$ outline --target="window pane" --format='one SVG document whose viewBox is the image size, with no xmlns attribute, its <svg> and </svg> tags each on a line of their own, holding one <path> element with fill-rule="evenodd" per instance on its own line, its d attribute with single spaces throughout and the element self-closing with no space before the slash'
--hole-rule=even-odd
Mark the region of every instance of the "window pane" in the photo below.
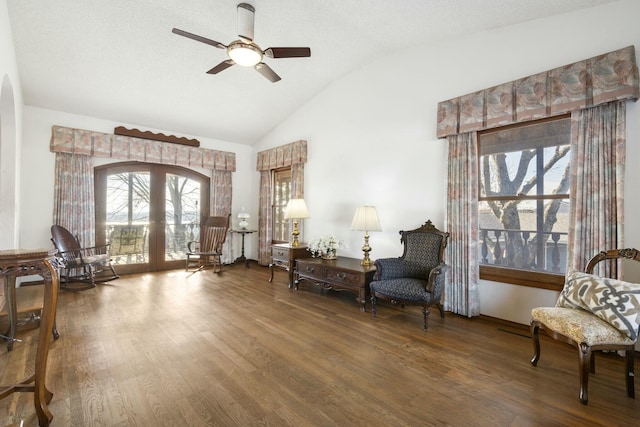
<svg viewBox="0 0 640 427">
<path fill-rule="evenodd" d="M 115 264 L 122 264 L 143 263 L 148 261 L 148 237 L 150 172 L 128 172 L 108 175 L 107 180 L 106 225 L 107 240 L 110 244 L 110 253 Z"/>
<path fill-rule="evenodd" d="M 195 240 L 198 240 L 200 231 L 199 226 L 200 213 L 198 204 L 200 199 L 200 182 L 182 176 L 171 174 L 167 174 L 165 192 L 166 196 L 165 209 L 165 260 L 169 260 L 186 259 L 187 242 Z"/>
<path fill-rule="evenodd" d="M 541 122 L 504 129 L 499 128 L 479 135 L 480 145 L 480 197 L 512 196 L 552 194 L 568 194 L 570 119 L 564 118 L 559 120 Z"/>
<path fill-rule="evenodd" d="M 274 188 L 272 212 L 273 212 L 272 237 L 273 241 L 284 242 L 289 241 L 289 238 L 291 230 L 291 220 L 284 220 L 284 211 L 291 196 L 291 189 L 292 185 L 291 180 L 291 170 L 289 169 L 276 171 L 274 174 Z"/>
<path fill-rule="evenodd" d="M 562 118 L 554 120 L 538 122 L 514 127 L 502 128 L 480 133 L 478 138 L 480 155 L 479 252 L 481 265 L 559 274 L 565 274 L 569 207 L 569 166 L 570 118 Z"/>
<path fill-rule="evenodd" d="M 503 209 L 506 215 L 512 215 L 515 219 L 511 228 L 507 228 L 495 215 L 496 203 L 480 202 L 479 210 L 480 243 L 479 247 L 481 264 L 493 265 L 519 269 L 553 273 L 564 274 L 566 265 L 569 206 L 567 201 L 559 199 L 517 204 L 507 208 L 498 203 L 498 208 Z M 547 226 L 543 223 L 541 228 L 537 221 L 546 219 L 551 223 Z M 556 217 L 554 221 L 548 220 L 552 216 Z"/>
</svg>

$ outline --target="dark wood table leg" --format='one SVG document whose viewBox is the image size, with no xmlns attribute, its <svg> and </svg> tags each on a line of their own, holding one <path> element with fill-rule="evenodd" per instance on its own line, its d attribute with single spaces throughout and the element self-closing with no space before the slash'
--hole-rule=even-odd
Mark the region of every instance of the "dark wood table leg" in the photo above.
<svg viewBox="0 0 640 427">
<path fill-rule="evenodd" d="M 46 372 L 49 347 L 51 339 L 49 334 L 56 331 L 55 326 L 55 317 L 59 285 L 57 272 L 53 266 L 55 251 L 48 250 L 18 250 L 0 251 L 0 271 L 4 277 L 6 290 L 11 292 L 7 295 L 14 297 L 11 304 L 15 304 L 15 277 L 39 274 L 44 280 L 44 291 L 38 336 L 34 371 L 33 375 L 19 383 L 7 386 L 0 386 L 0 398 L 3 398 L 15 392 L 34 392 L 34 404 L 39 426 L 48 427 L 53 417 L 48 407 L 48 403 L 52 400 L 53 394 L 46 386 Z M 14 305 L 12 312 L 17 318 L 17 310 Z M 15 328 L 10 333 L 12 340 L 15 336 Z"/>
<path fill-rule="evenodd" d="M 6 275 L 4 278 L 4 293 L 6 300 L 7 309 L 8 313 L 9 325 L 7 332 L 5 334 L 7 341 L 7 350 L 12 351 L 17 330 L 17 309 L 15 283 L 15 276 L 11 275 Z"/>
</svg>

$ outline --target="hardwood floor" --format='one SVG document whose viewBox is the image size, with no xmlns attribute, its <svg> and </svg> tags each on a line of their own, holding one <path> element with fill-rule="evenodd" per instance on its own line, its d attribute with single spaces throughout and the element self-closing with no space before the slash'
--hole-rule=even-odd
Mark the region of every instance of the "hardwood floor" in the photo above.
<svg viewBox="0 0 640 427">
<path fill-rule="evenodd" d="M 304 281 L 297 292 L 287 288 L 287 273 L 276 271 L 273 283 L 268 283 L 269 269 L 252 264 L 248 270 L 243 265 L 227 266 L 222 273 L 175 271 L 128 276 L 86 292 L 60 292 L 58 315 L 59 340 L 52 343 L 47 384 L 55 395 L 49 407 L 54 416 L 51 426 L 193 426 L 216 425 L 323 426 L 364 425 L 422 426 L 437 425 L 476 426 L 639 425 L 640 400 L 626 397 L 622 358 L 612 354 L 597 356 L 597 375 L 591 375 L 588 406 L 579 404 L 577 351 L 572 347 L 542 337 L 542 356 L 537 368 L 529 364 L 533 349 L 527 328 L 482 318 L 469 319 L 449 313 L 442 320 L 433 312 L 428 332 L 423 331 L 420 307 L 397 308 L 381 302 L 375 319 L 369 311 L 361 313 L 354 294 L 322 290 Z M 22 332 L 13 353 L 0 346 L 0 384 L 20 379 L 32 364 L 24 361 L 35 332 Z M 37 425 L 31 394 L 18 393 L 0 400 L 0 427 L 23 420 L 26 426 Z"/>
</svg>

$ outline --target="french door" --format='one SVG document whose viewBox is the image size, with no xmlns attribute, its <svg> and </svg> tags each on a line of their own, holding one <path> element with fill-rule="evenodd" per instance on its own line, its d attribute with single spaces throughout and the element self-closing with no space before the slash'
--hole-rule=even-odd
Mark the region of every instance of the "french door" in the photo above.
<svg viewBox="0 0 640 427">
<path fill-rule="evenodd" d="M 205 221 L 209 211 L 209 177 L 183 167 L 133 162 L 126 162 L 95 167 L 96 224 L 96 242 L 100 244 L 109 243 L 112 260 L 119 273 L 129 273 L 164 270 L 184 267 L 188 242 L 199 239 L 201 223 Z"/>
</svg>

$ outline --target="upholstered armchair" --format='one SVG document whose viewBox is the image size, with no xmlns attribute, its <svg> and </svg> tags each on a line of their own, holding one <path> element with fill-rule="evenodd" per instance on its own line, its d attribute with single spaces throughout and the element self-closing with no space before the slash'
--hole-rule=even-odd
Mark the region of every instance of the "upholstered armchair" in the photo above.
<svg viewBox="0 0 640 427">
<path fill-rule="evenodd" d="M 402 256 L 398 258 L 385 258 L 376 260 L 377 271 L 370 285 L 372 310 L 372 315 L 376 317 L 376 299 L 381 299 L 389 301 L 393 304 L 408 305 L 419 305 L 423 306 L 424 330 L 428 328 L 429 307 L 435 305 L 443 318 L 445 313 L 440 302 L 443 293 L 445 273 L 444 253 L 449 233 L 438 230 L 429 220 L 422 226 L 414 230 L 406 231 L 400 231 L 401 241 L 404 245 L 404 251 Z"/>
<path fill-rule="evenodd" d="M 634 398 L 634 372 L 635 344 L 638 340 L 640 316 L 640 284 L 626 282 L 592 274 L 595 266 L 601 262 L 616 262 L 620 259 L 628 259 L 640 262 L 640 251 L 632 248 L 603 251 L 594 256 L 588 263 L 584 273 L 576 271 L 568 273 L 564 287 L 554 307 L 537 307 L 532 309 L 531 329 L 534 354 L 531 360 L 532 365 L 537 366 L 540 356 L 539 330 L 543 330 L 554 339 L 571 344 L 577 348 L 579 360 L 579 401 L 586 405 L 588 401 L 588 387 L 589 375 L 595 373 L 595 353 L 600 350 L 615 351 L 624 351 L 625 358 L 624 370 L 628 397 Z"/>
</svg>

